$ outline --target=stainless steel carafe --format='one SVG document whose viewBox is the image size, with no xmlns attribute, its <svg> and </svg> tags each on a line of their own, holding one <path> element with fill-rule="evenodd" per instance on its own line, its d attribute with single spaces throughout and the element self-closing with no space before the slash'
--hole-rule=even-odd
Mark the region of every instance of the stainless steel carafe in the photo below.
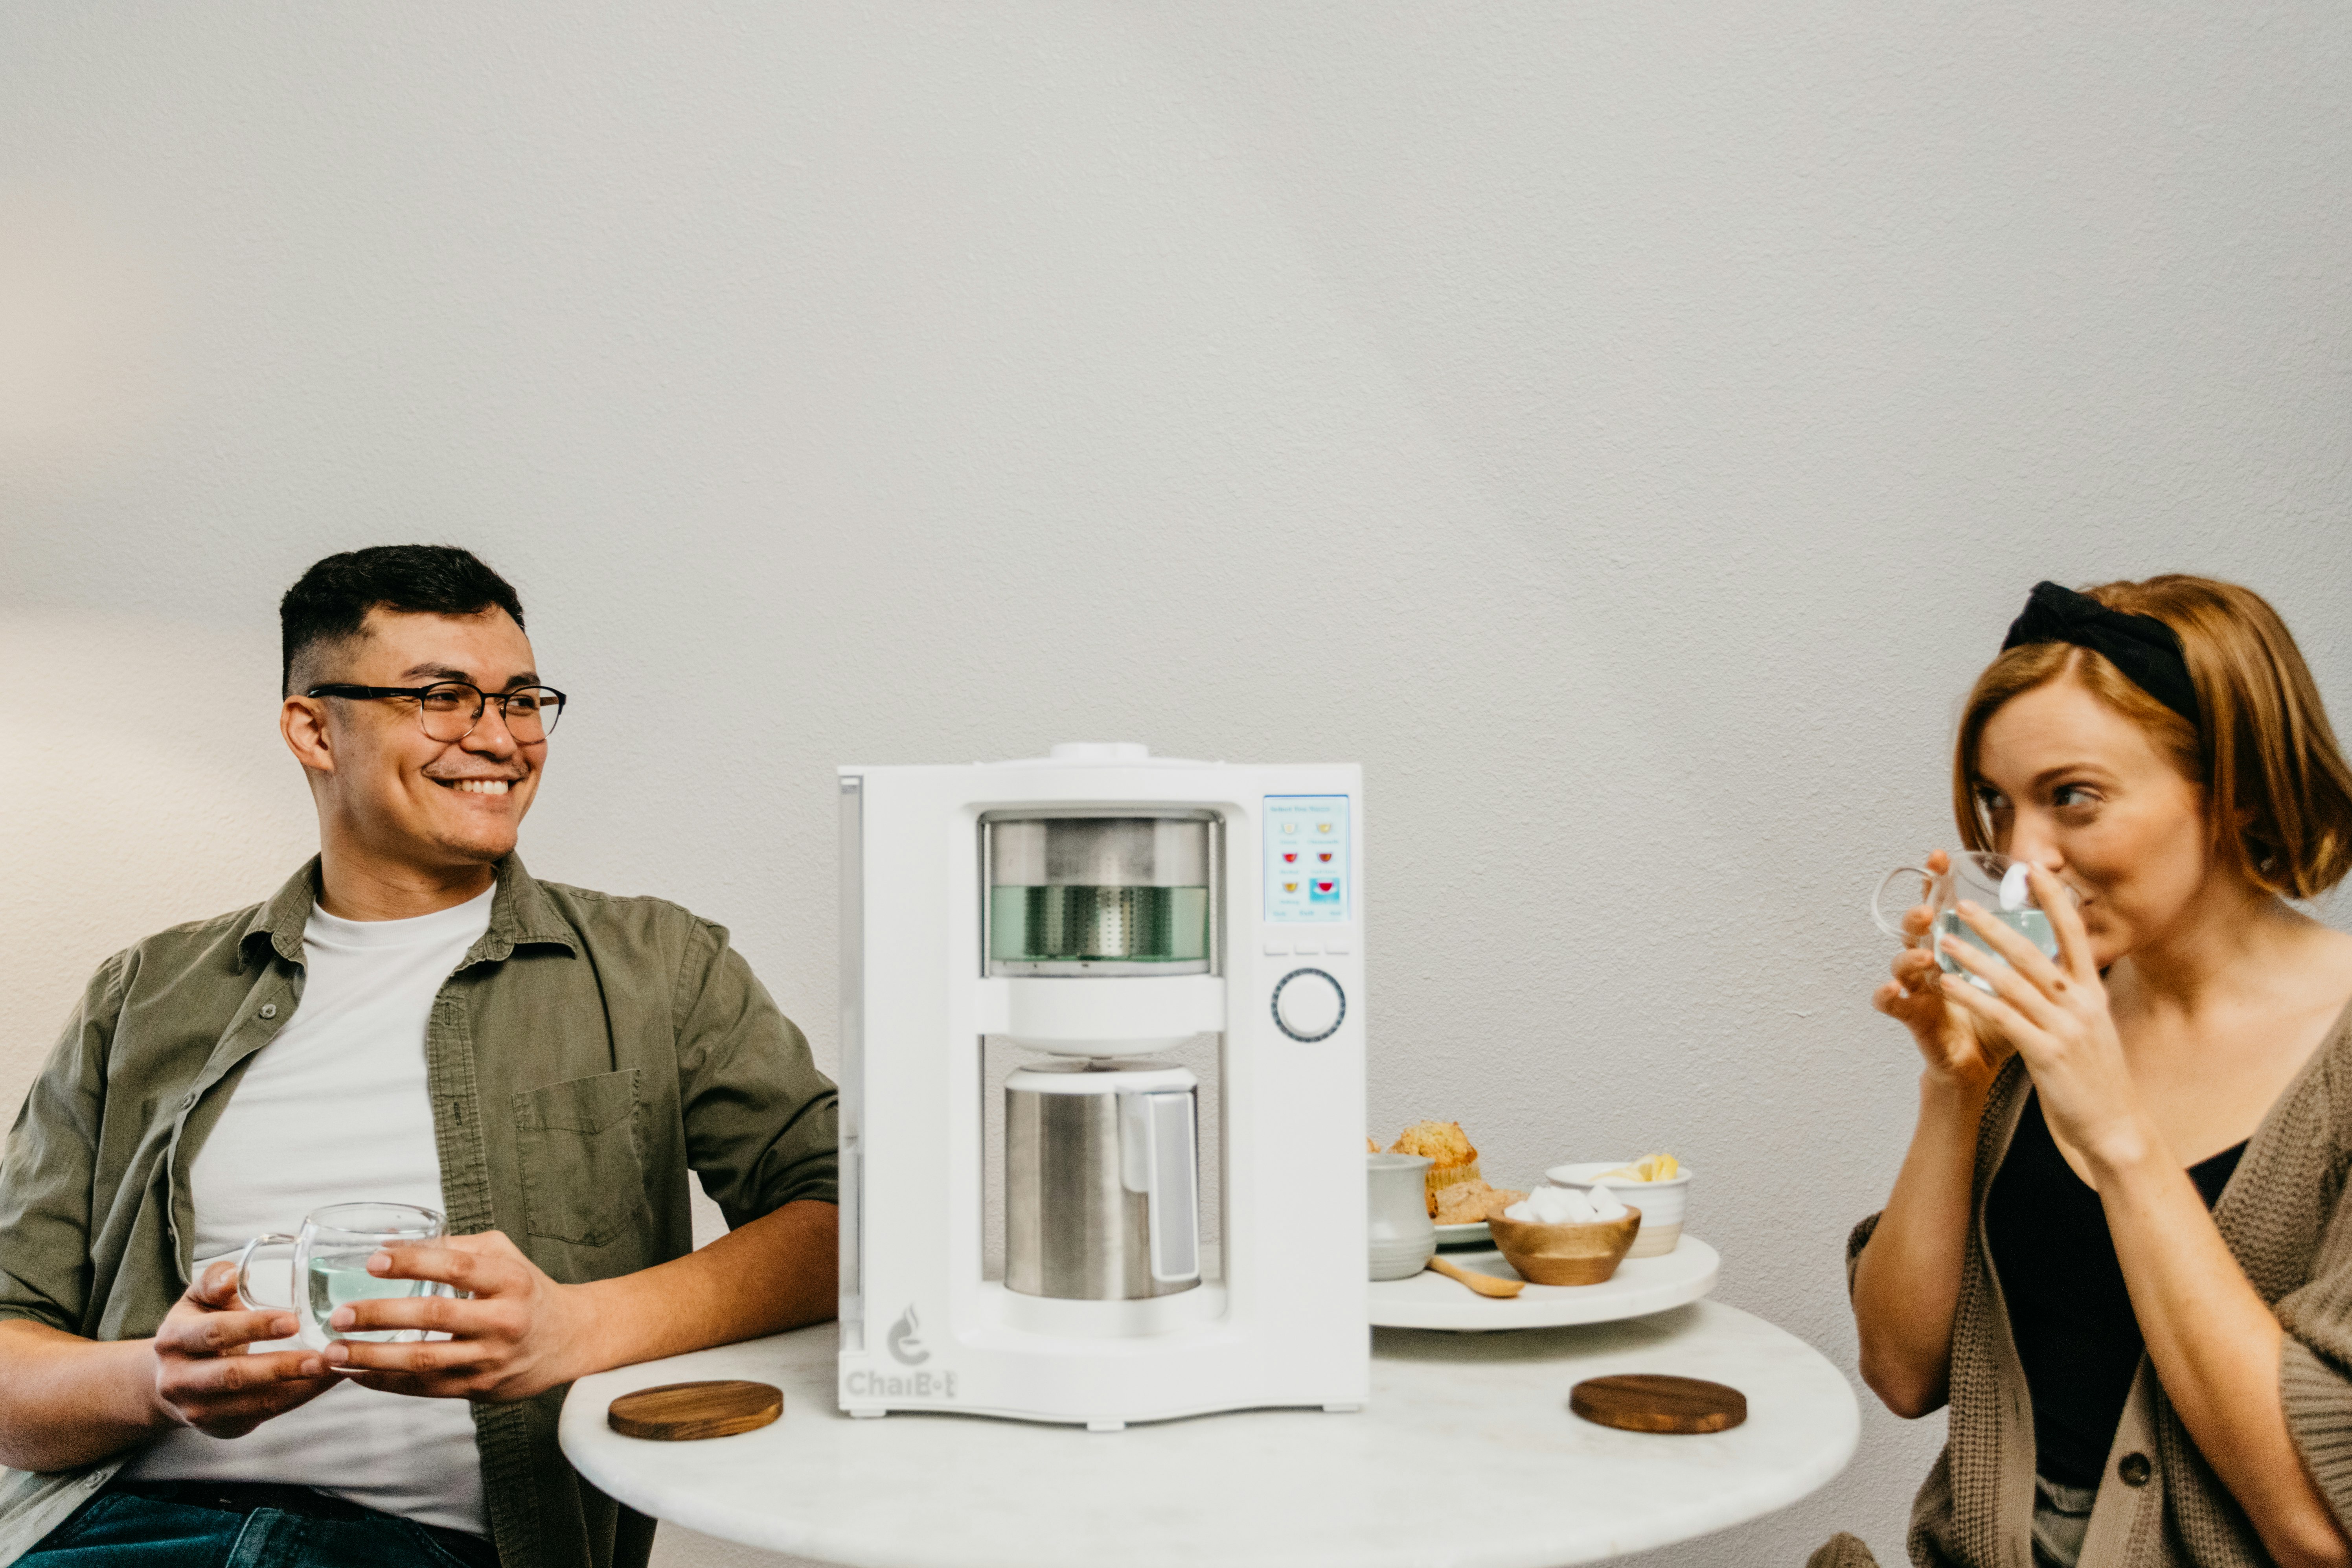
<svg viewBox="0 0 2352 1568">
<path fill-rule="evenodd" d="M 1148 1062 L 1119 1067 L 1066 1060 L 1020 1067 L 1006 1080 L 1006 1287 L 1021 1294 L 1078 1300 L 1136 1300 L 1171 1294 L 1198 1286 L 1197 1079 L 1183 1068 Z"/>
</svg>

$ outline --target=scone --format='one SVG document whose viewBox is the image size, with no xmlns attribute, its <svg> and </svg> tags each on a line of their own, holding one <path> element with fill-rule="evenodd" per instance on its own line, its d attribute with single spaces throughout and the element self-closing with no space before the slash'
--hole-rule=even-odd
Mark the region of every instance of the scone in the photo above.
<svg viewBox="0 0 2352 1568">
<path fill-rule="evenodd" d="M 1458 1122 L 1423 1121 L 1408 1126 L 1390 1152 L 1427 1157 L 1433 1162 L 1425 1175 L 1425 1186 L 1433 1215 L 1435 1211 L 1435 1194 L 1440 1189 L 1481 1177 L 1477 1152 Z"/>
<path fill-rule="evenodd" d="M 1523 1200 L 1528 1194 L 1521 1191 L 1494 1188 L 1479 1177 L 1449 1185 L 1433 1194 L 1434 1224 L 1442 1225 L 1468 1224 L 1486 1221 L 1510 1205 Z"/>
</svg>

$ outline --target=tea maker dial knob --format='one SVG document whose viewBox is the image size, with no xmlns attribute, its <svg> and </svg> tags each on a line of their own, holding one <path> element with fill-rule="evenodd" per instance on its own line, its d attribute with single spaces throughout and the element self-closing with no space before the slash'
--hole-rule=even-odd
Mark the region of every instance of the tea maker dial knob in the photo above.
<svg viewBox="0 0 2352 1568">
<path fill-rule="evenodd" d="M 1296 969 L 1276 984 L 1271 1002 L 1274 1019 L 1285 1034 L 1302 1042 L 1320 1041 L 1335 1033 L 1346 1013 L 1346 998 L 1338 980 L 1318 968 Z"/>
</svg>

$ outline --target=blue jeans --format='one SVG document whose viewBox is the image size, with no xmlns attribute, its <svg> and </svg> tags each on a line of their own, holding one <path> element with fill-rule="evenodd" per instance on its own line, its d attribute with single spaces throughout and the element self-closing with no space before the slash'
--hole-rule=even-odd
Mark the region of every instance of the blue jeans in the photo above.
<svg viewBox="0 0 2352 1568">
<path fill-rule="evenodd" d="M 264 1507 L 244 1513 L 142 1495 L 139 1492 L 110 1487 L 53 1531 L 18 1562 L 22 1568 L 473 1568 L 487 1556 L 461 1556 L 421 1525 L 390 1515 L 362 1511 L 363 1518 L 325 1519 Z"/>
</svg>

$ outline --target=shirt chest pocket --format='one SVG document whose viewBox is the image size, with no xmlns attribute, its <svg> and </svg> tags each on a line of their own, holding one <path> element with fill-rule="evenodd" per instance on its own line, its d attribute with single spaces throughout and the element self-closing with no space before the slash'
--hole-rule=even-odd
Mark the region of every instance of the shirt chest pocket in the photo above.
<svg viewBox="0 0 2352 1568">
<path fill-rule="evenodd" d="M 590 1247 L 604 1247 L 629 1229 L 651 1224 L 635 1123 L 637 1069 L 631 1068 L 561 1082 L 512 1095 L 523 1187 L 526 1226 L 530 1236 Z"/>
</svg>

